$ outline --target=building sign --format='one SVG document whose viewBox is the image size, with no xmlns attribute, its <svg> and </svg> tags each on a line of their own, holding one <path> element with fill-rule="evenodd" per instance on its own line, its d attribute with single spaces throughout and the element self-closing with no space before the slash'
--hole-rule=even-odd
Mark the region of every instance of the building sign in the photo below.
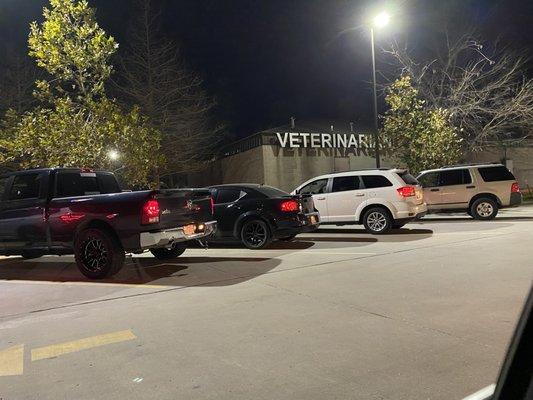
<svg viewBox="0 0 533 400">
<path fill-rule="evenodd" d="M 284 148 L 334 148 L 346 149 L 350 148 L 361 149 L 373 148 L 373 142 L 371 136 L 364 134 L 359 134 L 351 133 L 347 134 L 337 133 L 308 133 L 287 132 L 283 133 L 276 133 L 279 145 Z"/>
</svg>

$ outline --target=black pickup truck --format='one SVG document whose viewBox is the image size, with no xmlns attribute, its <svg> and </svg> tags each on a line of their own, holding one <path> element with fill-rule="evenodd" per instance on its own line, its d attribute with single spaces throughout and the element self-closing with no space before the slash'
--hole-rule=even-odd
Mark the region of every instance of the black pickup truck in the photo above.
<svg viewBox="0 0 533 400">
<path fill-rule="evenodd" d="M 213 214 L 213 200 L 208 190 L 189 189 L 151 190 L 128 192 L 121 191 L 115 176 L 108 172 L 79 169 L 53 168 L 22 171 L 0 176 L 0 255 L 19 255 L 25 258 L 34 258 L 49 254 L 57 255 L 74 254 L 79 269 L 87 278 L 98 279 L 108 277 L 118 272 L 124 263 L 125 253 L 140 253 L 149 249 L 158 259 L 169 259 L 177 257 L 183 253 L 186 241 L 208 237 L 217 229 Z"/>
</svg>

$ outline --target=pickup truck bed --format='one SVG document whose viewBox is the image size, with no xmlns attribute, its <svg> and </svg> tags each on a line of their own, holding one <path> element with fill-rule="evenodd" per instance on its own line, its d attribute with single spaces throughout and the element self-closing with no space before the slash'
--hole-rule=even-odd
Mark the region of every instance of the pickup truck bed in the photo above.
<svg viewBox="0 0 533 400">
<path fill-rule="evenodd" d="M 47 254 L 75 254 L 77 263 L 82 273 L 92 278 L 107 277 L 117 272 L 122 266 L 125 252 L 138 253 L 148 249 L 157 257 L 164 259 L 176 257 L 186 249 L 181 243 L 189 240 L 205 238 L 215 231 L 217 222 L 213 220 L 212 201 L 209 191 L 195 189 L 155 190 L 121 192 L 113 174 L 99 171 L 95 172 L 76 169 L 40 169 L 13 173 L 0 177 L 0 255 L 21 255 L 27 259 Z"/>
</svg>

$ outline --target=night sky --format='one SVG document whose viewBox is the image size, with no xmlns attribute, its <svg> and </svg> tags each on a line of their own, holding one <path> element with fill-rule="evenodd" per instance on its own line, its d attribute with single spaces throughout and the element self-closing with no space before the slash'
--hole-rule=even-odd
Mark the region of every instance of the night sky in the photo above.
<svg viewBox="0 0 533 400">
<path fill-rule="evenodd" d="M 218 99 L 217 117 L 226 122 L 233 136 L 241 137 L 269 127 L 286 124 L 292 115 L 298 120 L 315 119 L 352 121 L 367 125 L 372 119 L 370 37 L 364 22 L 377 10 L 385 8 L 392 12 L 391 26 L 377 33 L 377 47 L 388 47 L 392 41 L 406 42 L 420 57 L 445 28 L 454 33 L 472 24 L 478 29 L 481 37 L 489 41 L 497 39 L 519 52 L 531 54 L 533 31 L 533 1 L 451 0 L 408 0 L 384 2 L 365 0 L 157 0 L 153 2 L 163 7 L 163 32 L 171 40 L 179 44 L 187 63 L 203 76 L 207 90 Z M 39 19 L 45 0 L 0 0 L 0 31 L 2 42 L 24 48 L 30 20 Z M 102 26 L 120 42 L 127 40 L 126 29 L 133 8 L 130 0 L 89 0 L 89 4 L 98 8 L 97 17 Z M 378 69 L 387 76 L 393 68 L 378 49 Z"/>
</svg>

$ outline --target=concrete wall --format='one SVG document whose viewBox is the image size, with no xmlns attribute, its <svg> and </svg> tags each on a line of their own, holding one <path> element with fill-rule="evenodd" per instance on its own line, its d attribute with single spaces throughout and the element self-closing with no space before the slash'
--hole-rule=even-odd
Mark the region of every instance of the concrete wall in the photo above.
<svg viewBox="0 0 533 400">
<path fill-rule="evenodd" d="M 306 180 L 316 176 L 336 172 L 375 167 L 375 160 L 373 156 L 362 152 L 358 154 L 349 153 L 344 155 L 340 150 L 328 149 L 282 148 L 276 145 L 262 145 L 243 152 L 208 163 L 204 171 L 188 175 L 188 186 L 199 187 L 223 183 L 256 183 L 270 185 L 290 192 Z M 533 188 L 533 146 L 531 147 L 509 148 L 507 151 L 508 167 L 515 174 L 522 188 L 529 186 Z M 504 150 L 496 148 L 490 148 L 483 151 L 470 154 L 467 158 L 469 162 L 500 162 L 504 157 Z M 382 166 L 389 167 L 397 165 L 394 161 L 382 156 Z"/>
<path fill-rule="evenodd" d="M 203 187 L 217 184 L 232 183 L 265 183 L 265 172 L 262 147 L 260 146 L 247 151 L 207 163 L 205 169 L 202 171 L 194 173 L 188 175 L 188 186 L 193 187 Z"/>
<path fill-rule="evenodd" d="M 274 145 L 265 145 L 260 147 L 262 147 L 265 172 L 265 184 L 271 185 L 290 192 L 305 181 L 315 176 L 337 172 L 366 168 L 371 168 L 375 167 L 375 157 L 364 153 L 354 154 L 344 154 L 333 149 L 310 149 L 298 148 L 294 149 L 284 148 Z M 389 166 L 388 161 L 385 157 L 382 161 L 382 166 Z"/>
</svg>

